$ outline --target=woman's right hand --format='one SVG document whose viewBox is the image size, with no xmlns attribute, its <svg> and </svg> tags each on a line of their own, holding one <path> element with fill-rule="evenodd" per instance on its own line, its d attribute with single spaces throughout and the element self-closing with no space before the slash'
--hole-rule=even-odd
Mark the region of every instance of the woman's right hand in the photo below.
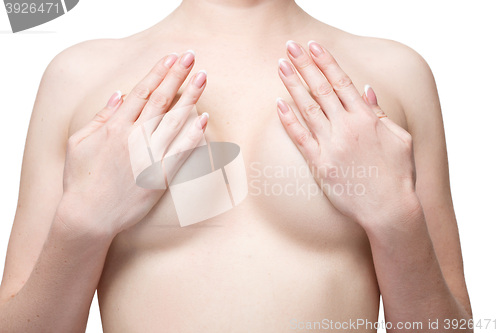
<svg viewBox="0 0 500 333">
<path fill-rule="evenodd" d="M 120 92 L 113 94 L 105 108 L 96 114 L 92 121 L 71 136 L 68 142 L 64 173 L 63 196 L 55 218 L 66 227 L 77 232 L 91 232 L 113 236 L 140 221 L 158 201 L 165 190 L 153 190 L 142 188 L 137 185 L 132 171 L 128 146 L 129 135 L 136 127 L 167 112 L 178 91 L 193 67 L 194 61 L 194 53 L 189 51 L 179 57 L 173 53 L 159 61 L 146 77 L 136 85 L 124 101 Z M 206 85 L 206 74 L 202 71 L 193 76 L 175 107 L 180 108 L 193 105 L 197 102 Z M 204 114 L 197 118 L 181 140 L 183 147 L 187 150 L 196 147 L 203 135 L 209 116 Z M 156 131 L 165 131 L 158 136 L 169 138 L 165 145 L 169 144 L 186 122 L 187 116 L 185 111 L 186 116 L 157 127 Z"/>
</svg>

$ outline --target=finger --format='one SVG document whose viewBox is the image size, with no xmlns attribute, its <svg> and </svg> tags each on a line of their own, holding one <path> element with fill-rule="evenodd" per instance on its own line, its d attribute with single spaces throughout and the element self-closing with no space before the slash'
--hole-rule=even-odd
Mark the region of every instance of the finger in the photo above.
<svg viewBox="0 0 500 333">
<path fill-rule="evenodd" d="M 165 77 L 169 70 L 176 61 L 178 57 L 176 54 L 171 54 L 158 62 L 153 68 L 132 90 L 127 96 L 123 104 L 121 112 L 116 115 L 117 118 L 131 122 L 135 122 L 141 113 L 149 98 L 152 92 L 158 87 Z"/>
<path fill-rule="evenodd" d="M 163 159 L 163 165 L 166 184 L 170 184 L 177 172 L 200 142 L 207 125 L 209 117 L 208 113 L 205 112 L 197 118 L 174 151 L 170 152 L 167 157 Z"/>
<path fill-rule="evenodd" d="M 148 122 L 144 127 L 146 135 L 150 136 L 150 144 L 152 153 L 155 160 L 160 160 L 181 131 L 186 130 L 187 122 L 189 118 L 194 119 L 189 115 L 195 115 L 197 110 L 194 110 L 195 105 L 191 104 L 173 108 L 162 117 L 160 115 L 160 121 L 158 124 L 156 120 Z"/>
<path fill-rule="evenodd" d="M 387 118 L 387 116 L 383 110 L 379 107 L 377 98 L 375 93 L 373 89 L 370 85 L 365 85 L 363 97 L 363 99 L 368 106 L 370 106 L 370 107 L 373 112 L 379 119 L 386 118 Z"/>
<path fill-rule="evenodd" d="M 319 153 L 319 145 L 308 130 L 301 125 L 290 106 L 283 100 L 279 98 L 277 101 L 278 113 L 281 122 L 287 133 L 308 163 L 314 160 L 314 157 Z"/>
<path fill-rule="evenodd" d="M 82 140 L 90 135 L 105 124 L 118 109 L 121 105 L 123 101 L 121 91 L 116 91 L 110 98 L 107 103 L 106 107 L 97 113 L 89 123 L 73 134 L 73 136 L 78 137 L 78 141 Z"/>
<path fill-rule="evenodd" d="M 190 105 L 195 105 L 198 101 L 206 86 L 207 79 L 207 75 L 206 71 L 202 70 L 197 73 L 197 74 L 193 76 L 185 90 L 179 100 L 175 105 L 174 108 L 178 108 L 183 107 Z"/>
<path fill-rule="evenodd" d="M 172 102 L 175 98 L 180 88 L 194 65 L 195 55 L 193 51 L 189 50 L 180 57 L 170 69 L 161 83 L 152 93 L 144 108 L 143 112 L 139 115 L 138 123 L 146 121 L 162 114 L 166 113 Z"/>
<path fill-rule="evenodd" d="M 389 119 L 385 112 L 380 108 L 375 92 L 370 85 L 365 85 L 364 94 L 364 98 L 368 105 L 370 106 L 374 113 L 387 128 L 397 136 L 404 140 L 408 139 L 412 136 L 408 132 L 393 121 Z"/>
<path fill-rule="evenodd" d="M 146 131 L 151 137 L 151 142 L 154 147 L 154 156 L 162 156 L 168 147 L 184 126 L 195 105 L 202 93 L 206 85 L 207 76 L 205 71 L 200 71 L 191 79 L 186 89 L 177 103 L 174 108 L 167 113 L 162 117 L 157 117 L 159 122 L 153 121 L 149 121 Z"/>
<path fill-rule="evenodd" d="M 301 45 L 293 41 L 287 41 L 287 48 L 288 56 L 295 67 L 309 87 L 312 95 L 322 108 L 329 119 L 332 119 L 334 112 L 344 111 L 343 107 L 333 89 L 332 86 Z"/>
<path fill-rule="evenodd" d="M 366 101 L 368 105 L 373 106 L 378 106 L 378 100 L 375 93 L 373 89 L 370 85 L 365 85 L 364 90 L 365 101 Z"/>
<path fill-rule="evenodd" d="M 370 103 L 366 95 L 366 85 L 365 87 L 365 91 L 362 96 L 362 98 L 369 107 L 370 105 Z"/>
<path fill-rule="evenodd" d="M 97 114 L 96 115 L 93 120 L 95 122 L 101 126 L 108 121 L 115 112 L 116 112 L 123 102 L 122 96 L 123 98 L 123 96 L 122 92 L 118 90 L 114 93 L 113 94 L 108 101 L 106 107 Z"/>
<path fill-rule="evenodd" d="M 311 96 L 302 83 L 297 73 L 290 62 L 284 59 L 280 59 L 279 64 L 279 76 L 293 99 L 313 136 L 317 138 L 329 135 L 331 126 L 321 107 Z"/>
<path fill-rule="evenodd" d="M 312 41 L 308 43 L 312 59 L 323 73 L 332 86 L 335 92 L 339 98 L 344 108 L 348 111 L 366 110 L 364 103 L 360 95 L 349 76 L 345 73 L 331 54 L 317 42 Z"/>
<path fill-rule="evenodd" d="M 364 93 L 362 97 L 363 101 L 368 105 L 373 112 L 379 119 L 387 117 L 387 116 L 383 110 L 378 106 L 378 103 L 377 98 L 373 89 L 369 85 L 365 85 L 364 92 Z"/>
<path fill-rule="evenodd" d="M 411 139 L 411 134 L 401 127 L 396 123 L 387 117 L 383 118 L 379 120 L 393 133 L 397 136 L 404 141 L 412 140 Z"/>
</svg>

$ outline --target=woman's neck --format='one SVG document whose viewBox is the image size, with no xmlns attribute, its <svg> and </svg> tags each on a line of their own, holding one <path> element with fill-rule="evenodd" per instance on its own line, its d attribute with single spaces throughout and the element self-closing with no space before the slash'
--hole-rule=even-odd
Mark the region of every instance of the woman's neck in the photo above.
<svg viewBox="0 0 500 333">
<path fill-rule="evenodd" d="M 183 0 L 182 4 L 164 21 L 171 26 L 175 26 L 182 30 L 193 34 L 225 37 L 236 36 L 247 38 L 264 38 L 268 36 L 290 35 L 304 28 L 305 24 L 313 19 L 297 5 L 294 0 Z"/>
</svg>

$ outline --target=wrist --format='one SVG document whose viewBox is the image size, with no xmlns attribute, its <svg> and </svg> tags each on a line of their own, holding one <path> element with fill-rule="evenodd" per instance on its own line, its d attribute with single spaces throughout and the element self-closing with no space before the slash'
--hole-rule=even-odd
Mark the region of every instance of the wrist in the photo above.
<svg viewBox="0 0 500 333">
<path fill-rule="evenodd" d="M 419 199 L 415 192 L 411 192 L 407 194 L 399 196 L 395 199 L 389 202 L 379 210 L 368 216 L 359 220 L 359 224 L 364 228 L 368 236 L 372 235 L 376 236 L 381 235 L 389 235 L 396 232 L 410 232 L 423 223 L 425 224 L 424 212 Z"/>
<path fill-rule="evenodd" d="M 99 220 L 89 214 L 89 209 L 82 204 L 80 200 L 76 200 L 69 195 L 63 195 L 63 196 L 57 207 L 54 219 L 52 225 L 53 229 L 69 238 L 92 242 L 92 243 L 97 242 L 104 244 L 111 242 L 116 234 L 109 226 L 109 224 L 100 222 Z"/>
</svg>

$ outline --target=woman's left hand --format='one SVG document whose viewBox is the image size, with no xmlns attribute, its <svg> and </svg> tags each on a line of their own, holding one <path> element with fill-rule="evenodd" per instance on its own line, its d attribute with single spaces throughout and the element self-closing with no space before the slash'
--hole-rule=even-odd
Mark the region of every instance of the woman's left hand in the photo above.
<svg viewBox="0 0 500 333">
<path fill-rule="evenodd" d="M 369 87 L 365 88 L 365 93 L 361 96 L 349 78 L 329 52 L 316 42 L 309 42 L 309 53 L 298 43 L 291 41 L 286 44 L 290 61 L 281 59 L 279 63 L 279 75 L 288 90 L 308 128 L 304 127 L 298 120 L 292 108 L 283 99 L 278 99 L 278 113 L 281 121 L 288 134 L 307 162 L 316 181 L 330 201 L 341 213 L 355 220 L 363 227 L 378 227 L 382 223 L 406 217 L 414 211 L 421 209 L 415 190 L 415 170 L 412 147 L 412 139 L 409 133 L 388 118 L 378 105 L 374 91 Z M 297 71 L 309 87 L 311 94 L 303 85 Z"/>
</svg>

